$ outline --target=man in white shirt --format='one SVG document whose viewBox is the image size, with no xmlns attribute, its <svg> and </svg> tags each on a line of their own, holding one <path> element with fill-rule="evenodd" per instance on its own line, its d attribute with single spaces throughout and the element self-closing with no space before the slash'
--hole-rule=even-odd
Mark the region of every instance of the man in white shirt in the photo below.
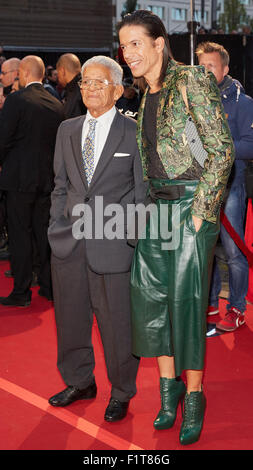
<svg viewBox="0 0 253 470">
<path fill-rule="evenodd" d="M 129 289 L 130 271 L 133 249 L 127 244 L 125 218 L 118 229 L 111 237 L 106 231 L 110 219 L 108 210 L 112 204 L 118 205 L 125 217 L 128 205 L 143 201 L 144 191 L 141 164 L 136 141 L 136 122 L 121 115 L 115 107 L 115 103 L 123 92 L 122 81 L 122 68 L 114 61 L 108 57 L 98 56 L 87 61 L 83 66 L 80 87 L 84 103 L 88 110 L 87 115 L 64 121 L 58 131 L 55 153 L 55 188 L 52 194 L 51 219 L 48 234 L 52 252 L 52 274 L 58 342 L 58 368 L 68 388 L 50 398 L 49 403 L 53 406 L 65 406 L 79 399 L 95 398 L 97 389 L 93 372 L 95 365 L 91 336 L 93 313 L 95 313 L 103 344 L 108 377 L 111 384 L 111 397 L 103 419 L 110 422 L 120 420 L 126 416 L 130 400 L 136 393 L 136 377 L 139 361 L 131 353 L 130 300 Z M 75 232 L 75 227 L 80 227 L 79 233 Z M 80 217 L 82 208 L 84 213 L 84 218 Z M 104 208 L 101 213 L 101 202 Z"/>
</svg>

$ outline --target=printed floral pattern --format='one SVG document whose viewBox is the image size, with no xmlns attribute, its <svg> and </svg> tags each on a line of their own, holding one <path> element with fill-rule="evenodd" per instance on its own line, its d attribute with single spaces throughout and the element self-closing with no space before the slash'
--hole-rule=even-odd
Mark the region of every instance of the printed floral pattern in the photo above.
<svg viewBox="0 0 253 470">
<path fill-rule="evenodd" d="M 169 179 L 179 178 L 192 164 L 194 157 L 191 153 L 185 133 L 185 124 L 190 114 L 195 123 L 204 147 L 208 154 L 200 181 L 197 187 L 192 208 L 192 213 L 197 216 L 210 222 L 215 223 L 217 219 L 228 179 L 234 159 L 234 146 L 221 101 L 219 92 L 214 75 L 206 70 L 201 66 L 191 66 L 179 65 L 172 59 L 168 66 L 167 73 L 160 94 L 157 116 L 157 150 Z M 145 93 L 138 113 L 137 132 L 137 139 L 143 166 L 144 178 L 147 179 L 148 156 L 147 151 L 147 144 L 143 131 L 143 118 L 147 89 Z M 187 95 L 188 109 L 183 98 L 183 89 Z"/>
</svg>

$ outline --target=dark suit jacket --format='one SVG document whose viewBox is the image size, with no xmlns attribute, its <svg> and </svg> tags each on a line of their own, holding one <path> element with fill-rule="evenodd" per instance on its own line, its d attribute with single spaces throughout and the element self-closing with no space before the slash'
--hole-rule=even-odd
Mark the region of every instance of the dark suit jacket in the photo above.
<svg viewBox="0 0 253 470">
<path fill-rule="evenodd" d="M 122 115 L 117 111 L 106 142 L 89 188 L 88 186 L 83 166 L 81 150 L 81 134 L 85 116 L 64 121 L 59 128 L 57 137 L 54 162 L 55 172 L 55 188 L 52 194 L 51 219 L 48 233 L 49 241 L 53 254 L 57 257 L 63 259 L 71 255 L 77 243 L 84 243 L 87 262 L 93 271 L 99 273 L 116 273 L 129 271 L 134 249 L 127 244 L 126 235 L 126 218 L 124 222 L 124 239 L 96 239 L 94 235 L 95 209 L 97 202 L 96 196 L 103 196 L 103 205 L 104 209 L 109 204 L 119 204 L 126 215 L 127 204 L 143 202 L 145 190 L 143 181 L 141 164 L 136 139 L 136 125 L 135 121 Z M 74 206 L 86 203 L 92 212 L 92 220 L 93 238 L 84 240 L 74 238 L 72 232 L 72 224 L 81 218 L 72 215 Z M 101 217 L 98 213 L 100 228 L 112 217 Z"/>
<path fill-rule="evenodd" d="M 7 96 L 0 118 L 0 165 L 3 169 L 0 173 L 0 189 L 29 192 L 33 192 L 40 190 L 47 192 L 53 190 L 53 158 L 56 134 L 59 125 L 64 118 L 63 109 L 62 104 L 45 90 L 42 84 L 37 83 L 30 85 L 26 88 L 11 94 Z"/>
<path fill-rule="evenodd" d="M 64 106 L 64 111 L 65 119 L 68 119 L 80 116 L 81 115 L 86 114 L 87 110 L 83 102 L 78 82 L 82 78 L 81 74 L 77 74 L 65 87 Z"/>
</svg>

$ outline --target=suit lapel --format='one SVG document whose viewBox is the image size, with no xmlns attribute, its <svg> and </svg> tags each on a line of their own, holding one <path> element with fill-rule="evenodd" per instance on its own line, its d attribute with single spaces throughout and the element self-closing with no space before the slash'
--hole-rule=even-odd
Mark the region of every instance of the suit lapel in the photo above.
<svg viewBox="0 0 253 470">
<path fill-rule="evenodd" d="M 81 116 L 83 117 L 78 122 L 76 128 L 70 137 L 73 151 L 73 154 L 78 168 L 82 181 L 86 189 L 88 188 L 88 185 L 86 177 L 83 163 L 82 150 L 81 146 L 82 144 L 82 131 L 83 125 L 85 118 L 85 116 Z"/>
<path fill-rule="evenodd" d="M 103 174 L 104 170 L 109 163 L 113 156 L 124 134 L 124 120 L 125 118 L 121 115 L 119 111 L 117 110 L 116 114 L 113 121 L 106 141 L 99 160 L 89 187 L 91 189 L 102 174 Z"/>
</svg>

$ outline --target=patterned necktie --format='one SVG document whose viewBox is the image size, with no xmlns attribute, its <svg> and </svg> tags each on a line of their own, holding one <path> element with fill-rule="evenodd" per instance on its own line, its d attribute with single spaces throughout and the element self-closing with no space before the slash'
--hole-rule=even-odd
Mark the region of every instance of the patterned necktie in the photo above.
<svg viewBox="0 0 253 470">
<path fill-rule="evenodd" d="M 95 128 L 97 121 L 96 119 L 90 119 L 89 122 L 89 130 L 85 140 L 82 152 L 83 159 L 86 177 L 88 182 L 88 184 L 90 184 L 93 176 L 94 170 L 94 160 L 95 138 Z"/>
</svg>

